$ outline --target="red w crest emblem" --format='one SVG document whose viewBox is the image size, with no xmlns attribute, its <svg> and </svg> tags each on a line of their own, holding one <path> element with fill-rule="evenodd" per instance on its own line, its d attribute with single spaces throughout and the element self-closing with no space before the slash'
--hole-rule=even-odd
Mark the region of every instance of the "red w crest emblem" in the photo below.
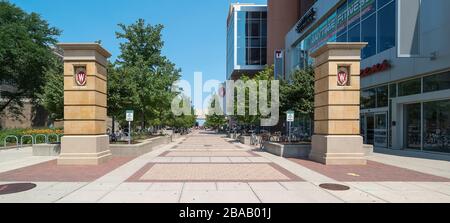
<svg viewBox="0 0 450 223">
<path fill-rule="evenodd" d="M 75 78 L 78 85 L 81 86 L 85 86 L 87 82 L 87 76 L 85 72 L 81 71 L 76 74 L 76 78 Z"/>
<path fill-rule="evenodd" d="M 340 71 L 337 76 L 338 84 L 340 86 L 346 86 L 348 83 L 348 73 L 344 71 Z"/>
</svg>

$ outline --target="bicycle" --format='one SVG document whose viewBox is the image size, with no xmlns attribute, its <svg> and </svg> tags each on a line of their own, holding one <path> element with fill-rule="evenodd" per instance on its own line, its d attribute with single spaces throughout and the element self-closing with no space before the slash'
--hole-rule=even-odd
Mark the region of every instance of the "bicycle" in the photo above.
<svg viewBox="0 0 450 223">
<path fill-rule="evenodd" d="M 259 141 L 260 150 L 263 150 L 264 148 L 265 143 L 268 141 L 270 141 L 270 136 L 271 138 L 270 134 L 266 133 L 264 133 L 260 136 Z"/>
</svg>

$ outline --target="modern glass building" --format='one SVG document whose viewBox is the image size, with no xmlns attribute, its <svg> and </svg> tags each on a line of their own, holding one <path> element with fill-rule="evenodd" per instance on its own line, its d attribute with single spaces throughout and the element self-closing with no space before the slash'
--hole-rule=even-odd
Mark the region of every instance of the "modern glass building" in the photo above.
<svg viewBox="0 0 450 223">
<path fill-rule="evenodd" d="M 243 4 L 232 4 L 229 13 L 227 21 L 227 79 L 238 79 L 242 74 L 252 75 L 261 70 L 262 70 L 267 63 L 267 5 Z"/>
<path fill-rule="evenodd" d="M 364 137 L 365 143 L 385 148 L 404 149 L 450 153 L 450 41 L 450 25 L 450 1 L 446 0 L 318 0 L 291 30 L 286 36 L 286 61 L 285 68 L 287 77 L 295 71 L 313 63 L 308 54 L 328 42 L 368 42 L 368 46 L 362 51 L 361 76 L 362 93 L 361 98 L 361 133 Z"/>
</svg>

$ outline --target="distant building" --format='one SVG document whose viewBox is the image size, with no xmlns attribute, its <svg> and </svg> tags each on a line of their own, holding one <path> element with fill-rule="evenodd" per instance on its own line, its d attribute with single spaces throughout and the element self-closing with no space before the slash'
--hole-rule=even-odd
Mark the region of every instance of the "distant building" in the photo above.
<svg viewBox="0 0 450 223">
<path fill-rule="evenodd" d="M 243 4 L 236 3 L 238 4 L 231 4 L 227 21 L 227 80 L 234 80 L 238 79 L 243 75 L 253 75 L 262 70 L 267 64 L 267 5 Z"/>
</svg>

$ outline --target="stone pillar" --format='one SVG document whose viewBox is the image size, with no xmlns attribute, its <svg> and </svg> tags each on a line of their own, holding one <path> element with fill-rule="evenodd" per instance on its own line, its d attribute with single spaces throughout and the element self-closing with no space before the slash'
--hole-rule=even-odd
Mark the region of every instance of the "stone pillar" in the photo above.
<svg viewBox="0 0 450 223">
<path fill-rule="evenodd" d="M 109 160 L 111 156 L 109 148 L 109 138 L 106 133 L 107 105 L 107 59 L 112 55 L 97 43 L 63 43 L 58 45 L 64 50 L 64 136 L 61 141 L 61 154 L 58 160 L 58 165 L 98 165 Z"/>
<path fill-rule="evenodd" d="M 310 155 L 310 159 L 328 165 L 366 165 L 367 163 L 363 146 L 363 139 L 360 134 L 360 71 L 361 49 L 365 47 L 368 43 L 328 43 L 311 54 L 311 57 L 315 59 L 315 132 L 312 141 L 312 150 Z"/>
</svg>

